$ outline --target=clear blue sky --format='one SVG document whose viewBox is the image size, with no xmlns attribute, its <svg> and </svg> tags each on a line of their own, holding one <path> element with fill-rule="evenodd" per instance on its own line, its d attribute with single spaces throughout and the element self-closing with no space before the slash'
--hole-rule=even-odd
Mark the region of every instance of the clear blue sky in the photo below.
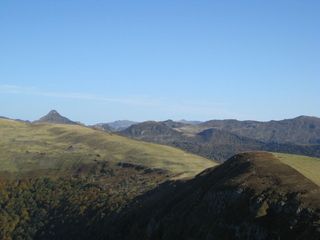
<svg viewBox="0 0 320 240">
<path fill-rule="evenodd" d="M 53 108 L 72 119 L 87 123 L 104 122 L 119 119 L 129 119 L 133 120 L 196 119 L 200 120 L 229 118 L 267 120 L 288 118 L 303 115 L 320 116 L 320 0 L 250 0 L 191 1 L 185 0 L 138 1 L 106 0 L 42 0 L 34 1 L 0 0 L 0 114 L 8 117 L 34 120 Z"/>
</svg>

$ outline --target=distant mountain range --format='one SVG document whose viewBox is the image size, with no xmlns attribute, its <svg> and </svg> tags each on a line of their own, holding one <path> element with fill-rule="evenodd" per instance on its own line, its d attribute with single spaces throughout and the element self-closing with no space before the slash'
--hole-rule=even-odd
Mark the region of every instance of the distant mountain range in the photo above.
<svg viewBox="0 0 320 240">
<path fill-rule="evenodd" d="M 126 120 L 118 120 L 116 121 L 107 123 L 107 124 L 111 130 L 112 131 L 120 131 L 125 129 L 135 124 L 137 124 L 137 122 Z"/>
<path fill-rule="evenodd" d="M 221 120 L 214 120 L 198 124 L 188 124 L 169 120 L 162 122 L 155 122 L 149 121 L 134 125 L 120 132 L 121 135 L 127 136 L 136 139 L 174 146 L 193 153 L 213 159 L 224 161 L 235 154 L 246 151 L 254 151 L 259 150 L 299 154 L 313 156 L 320 156 L 320 118 L 302 116 L 297 118 L 278 121 L 263 122 L 253 121 Z"/>
<path fill-rule="evenodd" d="M 261 122 L 255 121 L 248 121 L 226 120 L 214 120 L 202 123 L 199 125 L 200 129 L 205 129 L 212 128 L 219 129 L 231 132 L 235 134 L 267 142 L 289 143 L 300 144 L 320 144 L 320 118 L 305 116 L 300 116 L 300 117 L 278 121 Z"/>
<path fill-rule="evenodd" d="M 96 124 L 89 127 L 104 131 L 111 132 L 135 139 L 172 146 L 213 160 L 223 161 L 229 158 L 235 154 L 247 151 L 264 151 L 279 152 L 311 156 L 320 157 L 320 118 L 305 116 L 301 116 L 296 118 L 277 121 L 262 122 L 256 121 L 240 121 L 231 119 L 223 120 L 212 120 L 204 122 L 182 120 L 178 121 L 169 120 L 160 122 L 150 121 L 140 123 L 127 120 L 120 120 L 113 122 Z M 81 124 L 61 115 L 55 110 L 51 110 L 48 114 L 33 123 L 70 124 Z"/>
<path fill-rule="evenodd" d="M 179 121 L 177 122 L 179 122 L 187 124 L 196 125 L 200 124 L 201 123 L 203 122 L 199 121 L 191 121 L 183 119 Z"/>
<path fill-rule="evenodd" d="M 103 130 L 111 132 L 118 132 L 126 129 L 133 125 L 139 124 L 139 122 L 132 121 L 128 120 L 117 120 L 117 121 L 106 123 L 99 123 L 92 126 L 94 127 Z M 173 127 L 175 128 L 179 126 L 192 125 L 197 125 L 203 122 L 198 121 L 192 121 L 182 120 L 178 121 L 166 120 L 168 121 L 164 121 L 168 126 Z"/>
<path fill-rule="evenodd" d="M 133 125 L 139 124 L 139 122 L 132 121 L 128 120 L 117 120 L 117 121 L 105 123 L 99 123 L 92 126 L 93 127 L 99 129 L 104 130 L 108 132 L 118 132 L 126 129 L 132 126 Z M 183 126 L 188 125 L 197 125 L 203 123 L 200 121 L 194 121 L 182 120 L 178 121 L 166 120 L 168 121 L 164 121 L 165 124 L 169 126 L 174 128 Z"/>
</svg>

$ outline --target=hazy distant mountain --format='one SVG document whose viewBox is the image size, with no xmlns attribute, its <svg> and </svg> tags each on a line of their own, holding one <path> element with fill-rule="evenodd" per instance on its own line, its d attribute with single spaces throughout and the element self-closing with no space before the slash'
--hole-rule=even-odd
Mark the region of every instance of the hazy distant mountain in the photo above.
<svg viewBox="0 0 320 240">
<path fill-rule="evenodd" d="M 174 146 L 193 153 L 212 159 L 222 161 L 227 159 L 235 154 L 246 151 L 255 151 L 259 150 L 299 154 L 320 157 L 320 144 L 300 144 L 306 141 L 317 143 L 316 139 L 320 139 L 320 133 L 310 131 L 310 125 L 313 124 L 313 129 L 318 129 L 315 119 L 311 118 L 313 123 L 308 123 L 304 122 L 307 118 L 301 124 L 298 118 L 290 120 L 299 123 L 292 123 L 288 120 L 283 120 L 287 123 L 277 123 L 275 128 L 274 123 L 270 126 L 265 126 L 260 132 L 258 127 L 252 127 L 265 123 L 250 121 L 225 120 L 217 121 L 211 121 L 197 125 L 193 125 L 176 122 L 170 120 L 162 122 L 149 121 L 134 125 L 120 132 L 123 135 L 136 139 Z M 268 133 L 272 131 L 277 138 L 272 138 L 267 141 L 268 138 L 263 137 L 263 133 Z M 291 139 L 292 141 L 284 141 L 288 135 L 286 131 L 291 132 L 296 137 Z M 256 134 L 241 134 L 246 133 L 247 129 Z M 250 128 L 256 128 L 258 132 L 251 131 Z M 294 132 L 294 125 L 299 133 Z M 275 141 L 277 139 L 280 141 Z M 311 141 L 313 139 L 316 141 Z"/>
<path fill-rule="evenodd" d="M 189 123 L 184 123 L 179 121 L 167 120 L 165 121 L 160 122 L 158 123 L 162 123 L 171 128 L 175 128 L 176 129 L 184 127 L 190 125 Z"/>
<path fill-rule="evenodd" d="M 112 132 L 112 130 L 110 126 L 106 123 L 99 123 L 91 126 L 88 126 L 94 129 L 101 130 L 107 132 Z"/>
<path fill-rule="evenodd" d="M 179 122 L 192 125 L 197 125 L 203 123 L 200 121 L 191 121 L 183 119 L 178 121 Z"/>
<path fill-rule="evenodd" d="M 97 124 L 94 126 L 98 126 L 106 129 L 107 130 L 115 132 L 122 131 L 132 126 L 132 125 L 136 125 L 140 123 L 138 122 L 137 122 L 126 120 L 118 120 L 116 121 L 107 123 L 103 123 Z M 169 120 L 168 120 L 160 122 L 167 126 L 171 128 L 179 128 L 184 127 L 189 125 L 193 125 L 194 123 L 189 122 L 185 121 L 185 122 Z M 157 121 L 146 121 L 149 122 L 153 122 L 155 123 Z"/>
<path fill-rule="evenodd" d="M 137 122 L 126 120 L 118 120 L 116 121 L 107 123 L 107 124 L 113 132 L 114 131 L 120 131 L 125 129 L 131 126 L 132 125 L 137 123 Z"/>
<path fill-rule="evenodd" d="M 48 114 L 42 117 L 38 120 L 33 123 L 47 123 L 64 124 L 80 124 L 69 119 L 61 115 L 55 110 L 51 110 Z"/>
</svg>

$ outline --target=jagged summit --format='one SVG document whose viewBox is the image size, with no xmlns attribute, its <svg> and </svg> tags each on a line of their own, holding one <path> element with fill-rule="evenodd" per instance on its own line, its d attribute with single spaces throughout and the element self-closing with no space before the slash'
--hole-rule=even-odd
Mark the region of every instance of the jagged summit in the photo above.
<svg viewBox="0 0 320 240">
<path fill-rule="evenodd" d="M 47 123 L 64 124 L 79 124 L 59 114 L 58 111 L 54 110 L 51 110 L 48 114 L 40 118 L 39 120 L 35 121 L 35 123 Z"/>
</svg>

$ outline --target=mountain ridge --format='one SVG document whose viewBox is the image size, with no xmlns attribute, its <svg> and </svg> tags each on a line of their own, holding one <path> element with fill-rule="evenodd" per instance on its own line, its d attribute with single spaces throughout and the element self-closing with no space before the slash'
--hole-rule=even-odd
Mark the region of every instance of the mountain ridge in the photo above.
<svg viewBox="0 0 320 240">
<path fill-rule="evenodd" d="M 320 145 L 317 140 L 310 144 L 301 143 L 308 139 L 320 139 L 320 119 L 307 117 L 299 117 L 291 120 L 282 120 L 280 123 L 271 121 L 271 130 L 263 125 L 261 131 L 257 130 L 257 126 L 265 123 L 253 121 L 221 120 L 214 120 L 196 125 L 185 124 L 169 120 L 161 122 L 149 121 L 133 125 L 126 129 L 119 132 L 119 134 L 139 140 L 148 141 L 173 146 L 206 157 L 222 161 L 227 159 L 233 155 L 245 151 L 255 151 L 259 150 L 277 152 L 306 155 L 320 157 Z M 271 139 L 260 135 L 268 135 L 271 131 L 275 135 L 282 135 L 284 137 Z M 294 136 L 296 141 L 286 141 L 285 136 L 292 136 L 286 132 L 295 132 Z M 316 123 L 304 123 L 310 119 Z M 273 129 L 280 125 L 279 130 Z M 254 135 L 245 134 L 248 131 Z M 319 133 L 312 130 L 319 129 Z M 275 123 L 276 127 L 272 127 Z M 302 127 L 297 127 L 297 124 Z M 310 131 L 310 126 L 313 126 Z M 269 139 L 268 141 L 263 139 Z"/>
<path fill-rule="evenodd" d="M 200 128 L 216 128 L 224 130 L 240 135 L 248 137 L 267 142 L 289 143 L 300 144 L 320 144 L 320 118 L 308 116 L 300 116 L 290 119 L 279 120 L 277 121 L 273 120 L 265 122 L 253 121 L 224 120 L 212 120 L 199 124 Z"/>
</svg>

